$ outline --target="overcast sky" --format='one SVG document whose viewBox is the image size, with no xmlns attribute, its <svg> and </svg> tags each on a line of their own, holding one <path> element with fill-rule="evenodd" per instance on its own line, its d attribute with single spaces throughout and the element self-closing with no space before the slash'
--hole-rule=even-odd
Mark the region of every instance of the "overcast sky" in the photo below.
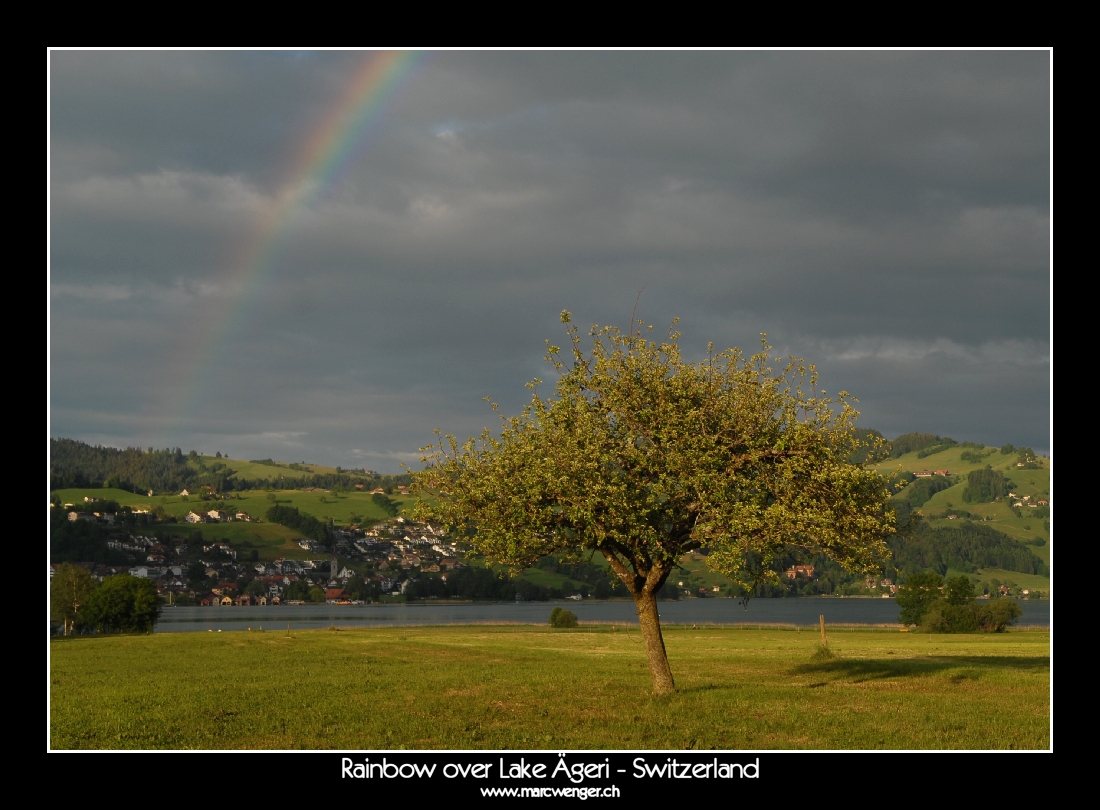
<svg viewBox="0 0 1100 810">
<path fill-rule="evenodd" d="M 817 363 L 827 390 L 847 389 L 860 399 L 861 424 L 893 436 L 916 429 L 996 445 L 1008 442 L 1050 450 L 1050 56 L 1047 52 L 909 53 L 435 53 L 415 58 L 399 83 L 373 109 L 347 164 L 270 234 L 264 224 L 301 189 L 300 156 L 339 107 L 366 53 L 53 52 L 50 57 L 50 435 L 116 446 L 164 446 L 397 472 L 438 429 L 465 437 L 495 423 L 481 397 L 489 395 L 510 413 L 522 407 L 531 377 L 552 378 L 542 361 L 544 339 L 564 340 L 558 313 L 569 308 L 577 323 L 627 326 L 639 289 L 638 317 L 663 328 L 679 316 L 686 353 L 701 357 L 708 342 L 754 350 L 763 331 L 778 351 Z M 255 239 L 265 240 L 267 258 L 250 267 L 242 259 Z"/>
</svg>

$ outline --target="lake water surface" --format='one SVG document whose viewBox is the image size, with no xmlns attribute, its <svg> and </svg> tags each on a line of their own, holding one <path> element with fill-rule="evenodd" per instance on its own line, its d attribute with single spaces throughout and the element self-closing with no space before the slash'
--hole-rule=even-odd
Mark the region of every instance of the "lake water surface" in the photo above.
<svg viewBox="0 0 1100 810">
<path fill-rule="evenodd" d="M 356 606 L 314 605 L 250 607 L 165 607 L 155 632 L 227 631 L 265 628 L 271 631 L 285 628 L 288 622 L 294 628 L 415 626 L 461 624 L 548 624 L 550 611 L 558 604 L 574 612 L 580 622 L 637 624 L 637 615 L 632 601 L 565 601 L 550 602 L 453 604 L 449 603 L 377 604 Z M 660 618 L 664 624 L 712 624 L 717 625 L 754 624 L 817 625 L 819 615 L 824 615 L 827 624 L 895 625 L 900 611 L 893 599 L 813 597 L 756 599 L 745 608 L 735 598 L 697 599 L 659 603 Z M 1050 626 L 1051 600 L 1019 601 L 1023 614 L 1017 626 Z"/>
</svg>

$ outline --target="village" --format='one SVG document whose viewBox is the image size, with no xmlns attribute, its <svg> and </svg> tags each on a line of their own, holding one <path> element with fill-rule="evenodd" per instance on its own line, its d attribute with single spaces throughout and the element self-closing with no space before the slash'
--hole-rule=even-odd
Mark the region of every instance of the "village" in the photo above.
<svg viewBox="0 0 1100 810">
<path fill-rule="evenodd" d="M 271 561 L 244 560 L 241 550 L 224 541 L 212 540 L 194 544 L 186 537 L 159 537 L 135 533 L 114 535 L 107 542 L 108 549 L 124 553 L 137 564 L 128 565 L 86 564 L 96 580 L 122 573 L 152 580 L 166 605 L 243 606 L 316 603 L 355 604 L 403 596 L 411 579 L 422 573 L 436 575 L 445 581 L 453 571 L 467 567 L 463 550 L 438 527 L 399 516 L 364 529 L 348 527 L 333 530 L 334 549 L 304 537 L 296 542 L 305 551 L 318 555 L 308 559 L 277 558 Z M 246 514 L 212 510 L 185 515 L 187 523 L 212 523 L 254 519 Z M 90 521 L 115 526 L 115 513 L 74 510 L 67 515 L 69 521 Z"/>
</svg>

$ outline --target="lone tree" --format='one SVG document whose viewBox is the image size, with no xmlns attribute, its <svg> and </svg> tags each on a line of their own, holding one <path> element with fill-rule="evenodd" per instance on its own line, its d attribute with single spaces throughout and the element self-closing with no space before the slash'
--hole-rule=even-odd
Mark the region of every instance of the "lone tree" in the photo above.
<svg viewBox="0 0 1100 810">
<path fill-rule="evenodd" d="M 833 400 L 817 389 L 816 369 L 792 358 L 776 371 L 767 346 L 749 358 L 736 348 L 717 353 L 709 346 L 707 360 L 692 364 L 681 357 L 676 331 L 657 343 L 640 324 L 625 334 L 613 327 L 592 328 L 592 350 L 586 354 L 576 327 L 568 327 L 573 360 L 564 360 L 560 348 L 547 344 L 547 360 L 559 374 L 554 397 L 539 396 L 537 379 L 528 384 L 533 398 L 518 417 L 501 417 L 501 429 L 460 444 L 449 434 L 425 450 L 425 468 L 414 476 L 418 491 L 431 499 L 419 502 L 417 514 L 468 534 L 473 547 L 490 561 L 522 569 L 546 554 L 582 555 L 598 550 L 634 598 L 656 694 L 675 689 L 657 613 L 656 594 L 686 552 L 708 549 L 707 565 L 750 592 L 761 582 L 778 580 L 777 567 L 790 556 L 800 559 L 823 553 L 855 572 L 876 570 L 887 551 L 885 540 L 895 529 L 889 488 L 882 476 L 849 460 L 863 446 L 853 427 L 857 414 L 844 391 Z"/>
<path fill-rule="evenodd" d="M 50 583 L 52 615 L 62 622 L 62 631 L 64 635 L 70 635 L 93 594 L 97 583 L 85 568 L 66 563 L 58 566 Z"/>
</svg>

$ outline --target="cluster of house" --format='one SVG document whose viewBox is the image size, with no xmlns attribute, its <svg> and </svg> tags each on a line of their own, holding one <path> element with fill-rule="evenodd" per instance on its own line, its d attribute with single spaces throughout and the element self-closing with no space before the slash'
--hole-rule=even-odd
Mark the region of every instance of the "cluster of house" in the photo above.
<svg viewBox="0 0 1100 810">
<path fill-rule="evenodd" d="M 1037 508 L 1043 506 L 1049 506 L 1049 501 L 1045 499 L 1037 499 L 1032 502 L 1032 496 L 1028 495 L 1021 496 L 1014 492 L 1009 492 L 1007 497 L 1014 499 L 1012 503 L 1012 507 L 1022 507 Z"/>
<path fill-rule="evenodd" d="M 107 547 L 111 549 L 135 552 L 146 555 L 144 562 L 156 565 L 165 565 L 172 555 L 179 557 L 184 555 L 189 551 L 186 543 L 179 544 L 173 548 L 153 538 L 140 535 L 131 535 L 127 540 L 115 539 L 108 540 Z"/>
<path fill-rule="evenodd" d="M 114 535 L 107 542 L 108 548 L 130 553 L 130 566 L 99 566 L 92 573 L 99 578 L 121 573 L 154 580 L 159 593 L 169 602 L 177 595 L 194 596 L 202 605 L 273 605 L 285 601 L 287 587 L 301 579 L 325 590 L 327 602 L 343 602 L 349 599 L 344 586 L 357 573 L 346 565 L 336 571 L 330 550 L 311 540 L 298 541 L 302 548 L 324 555 L 323 559 L 292 560 L 288 559 L 248 564 L 237 563 L 237 552 L 228 542 L 213 540 L 194 550 L 204 568 L 205 579 L 220 583 L 204 595 L 195 592 L 185 573 L 195 561 L 185 540 L 162 541 L 143 535 Z M 438 527 L 398 517 L 373 526 L 365 532 L 355 529 L 337 529 L 335 535 L 338 556 L 343 559 L 364 561 L 375 569 L 366 581 L 375 584 L 381 593 L 403 593 L 411 573 L 439 573 L 445 580 L 453 570 L 465 567 L 460 549 Z M 204 514 L 190 513 L 205 522 L 232 518 L 218 509 Z M 265 585 L 263 594 L 244 593 L 245 586 L 252 580 L 259 580 Z"/>
<path fill-rule="evenodd" d="M 914 476 L 918 478 L 929 478 L 935 476 L 941 476 L 945 477 L 949 476 L 949 470 L 945 469 L 938 470 L 922 470 L 914 472 Z"/>
<path fill-rule="evenodd" d="M 883 578 L 880 580 L 869 576 L 865 581 L 865 586 L 870 590 L 876 590 L 879 588 L 883 588 L 883 597 L 887 597 L 891 594 L 896 594 L 898 586 L 889 578 Z"/>
<path fill-rule="evenodd" d="M 234 513 L 230 513 L 222 510 L 213 509 L 206 512 L 199 512 L 191 511 L 183 518 L 185 522 L 193 524 L 200 523 L 211 523 L 228 522 L 233 520 L 251 522 L 252 518 L 248 513 L 239 511 Z"/>
<path fill-rule="evenodd" d="M 68 512 L 67 518 L 71 523 L 80 521 L 104 523 L 114 525 L 117 514 L 104 511 L 74 511 L 75 503 L 64 503 L 62 508 L 73 510 Z M 141 508 L 132 508 L 131 513 L 148 515 L 150 510 Z M 85 496 L 83 500 L 85 504 L 92 504 L 100 500 L 94 497 Z"/>
<path fill-rule="evenodd" d="M 815 570 L 814 565 L 793 565 L 785 571 L 785 576 L 789 579 L 793 580 L 798 578 L 800 576 L 807 578 L 813 578 Z"/>
</svg>

